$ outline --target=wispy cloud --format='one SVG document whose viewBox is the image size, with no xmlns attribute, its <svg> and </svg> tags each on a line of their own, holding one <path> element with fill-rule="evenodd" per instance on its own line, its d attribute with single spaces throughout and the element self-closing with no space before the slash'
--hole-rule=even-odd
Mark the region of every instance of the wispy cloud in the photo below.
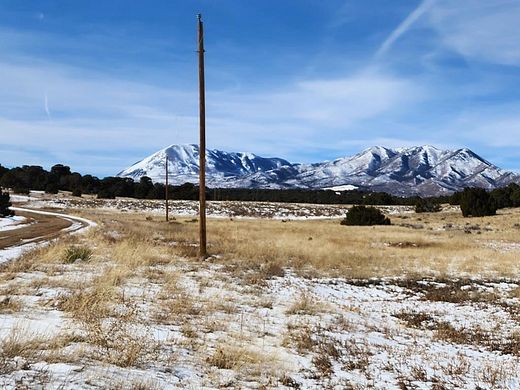
<svg viewBox="0 0 520 390">
<path fill-rule="evenodd" d="M 44 108 L 47 115 L 47 118 L 50 120 L 52 120 L 50 110 L 49 111 L 48 98 L 47 93 L 45 93 L 44 96 Z"/>
<path fill-rule="evenodd" d="M 435 0 L 422 0 L 420 4 L 397 26 L 379 47 L 375 54 L 375 58 L 379 58 L 385 55 L 389 51 L 396 41 L 410 29 L 419 19 L 422 16 L 433 6 Z"/>
<path fill-rule="evenodd" d="M 0 114 L 0 129 L 6 132 L 5 143 L 30 147 L 44 147 L 81 171 L 86 164 L 82 150 L 98 150 L 97 162 L 101 152 L 121 155 L 119 167 L 112 162 L 103 169 L 102 174 L 114 173 L 164 145 L 197 141 L 198 110 L 196 90 L 177 85 L 164 86 L 119 78 L 112 74 L 45 59 L 37 59 L 22 55 L 13 55 L 12 49 L 7 59 L 0 59 L 0 104 L 4 108 Z M 352 130 L 364 121 L 404 109 L 421 99 L 424 91 L 414 81 L 374 69 L 347 72 L 337 77 L 295 78 L 265 90 L 259 88 L 208 90 L 207 112 L 208 116 L 208 147 L 232 150 L 246 150 L 300 160 L 304 154 L 301 150 L 324 149 L 337 149 L 338 139 L 348 139 Z M 31 36 L 27 35 L 17 35 L 22 45 Z M 20 157 L 10 164 L 32 163 Z M 42 111 L 41 90 L 45 91 Z M 220 71 L 213 67 L 210 74 Z M 128 150 L 126 161 L 122 155 Z"/>
<path fill-rule="evenodd" d="M 438 146 L 471 147 L 485 156 L 500 155 L 499 150 L 518 143 L 520 122 L 513 113 L 518 111 L 518 105 L 500 106 L 504 101 L 519 100 L 520 81 L 514 71 L 496 72 L 488 64 L 520 64 L 520 32 L 516 28 L 520 15 L 520 2 L 508 0 L 426 0 L 414 2 L 410 13 L 410 0 L 383 2 L 377 10 L 365 2 L 348 0 L 338 17 L 337 7 L 327 3 L 324 13 L 311 12 L 303 6 L 289 16 L 291 25 L 274 10 L 261 24 L 233 25 L 235 30 L 208 33 L 207 134 L 209 147 L 230 150 L 244 150 L 305 162 L 334 158 L 353 153 L 374 144 L 394 147 L 430 143 Z M 159 33 L 147 35 L 131 34 L 127 20 L 141 20 L 138 16 L 99 25 L 79 24 L 75 35 L 67 33 L 75 26 L 51 25 L 57 15 L 50 13 L 41 23 L 32 17 L 32 23 L 41 30 L 0 26 L 0 129 L 2 136 L 1 163 L 12 165 L 65 163 L 80 171 L 103 175 L 113 174 L 167 144 L 198 142 L 198 107 L 196 81 L 195 31 L 182 28 L 171 30 L 171 20 Z M 233 36 L 240 27 L 248 29 L 247 43 Z M 372 48 L 387 34 L 374 56 Z M 397 15 L 400 22 L 390 23 L 388 15 Z M 520 162 L 510 159 L 507 165 L 520 167 Z M 276 33 L 264 27 L 277 25 Z M 406 44 L 395 44 L 406 35 Z M 231 8 L 235 5 L 229 0 L 222 0 Z M 143 21 L 142 28 L 147 30 L 149 21 Z M 428 54 L 429 67 L 423 65 Z M 337 16 L 331 26 L 331 15 Z M 215 29 L 216 22 L 207 26 Z"/>
<path fill-rule="evenodd" d="M 438 0 L 431 9 L 428 20 L 430 24 L 440 36 L 444 46 L 462 55 L 467 58 L 489 63 L 520 66 L 520 30 L 517 25 L 520 18 L 520 2 L 508 0 L 485 1 L 479 0 Z"/>
</svg>

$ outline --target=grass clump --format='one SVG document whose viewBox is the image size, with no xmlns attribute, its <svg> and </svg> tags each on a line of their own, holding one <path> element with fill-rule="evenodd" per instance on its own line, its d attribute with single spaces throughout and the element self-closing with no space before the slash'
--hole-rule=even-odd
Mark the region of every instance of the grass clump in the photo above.
<svg viewBox="0 0 520 390">
<path fill-rule="evenodd" d="M 17 312 L 21 311 L 22 305 L 21 301 L 10 296 L 7 296 L 2 299 L 0 299 L 0 314 L 9 314 Z"/>
<path fill-rule="evenodd" d="M 215 350 L 214 353 L 206 358 L 206 362 L 210 365 L 222 369 L 238 369 L 246 371 L 251 371 L 252 368 L 261 364 L 265 361 L 265 357 L 245 348 L 228 345 L 218 345 Z"/>
<path fill-rule="evenodd" d="M 93 253 L 91 249 L 84 246 L 80 246 L 72 245 L 67 247 L 64 252 L 61 259 L 64 263 L 71 264 L 79 260 L 83 261 L 87 261 L 91 259 Z"/>
</svg>

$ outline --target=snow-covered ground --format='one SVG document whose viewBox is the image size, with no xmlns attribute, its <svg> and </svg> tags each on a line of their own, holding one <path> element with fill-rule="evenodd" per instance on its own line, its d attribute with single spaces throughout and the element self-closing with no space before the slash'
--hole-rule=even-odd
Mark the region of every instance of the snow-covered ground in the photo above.
<svg viewBox="0 0 520 390">
<path fill-rule="evenodd" d="M 250 277 L 254 269 L 240 268 L 238 258 L 228 262 L 215 257 L 202 262 L 181 256 L 158 232 L 151 232 L 151 237 L 125 236 L 121 214 L 113 213 L 88 236 L 70 236 L 72 248 L 84 244 L 95 250 L 92 261 L 63 262 L 60 258 L 63 248 L 50 246 L 48 251 L 0 273 L 0 388 L 65 388 L 216 389 L 220 388 L 269 389 L 513 389 L 520 388 L 520 282 L 516 279 L 429 279 L 418 276 L 408 278 L 358 279 L 298 276 L 289 268 L 276 270 L 261 280 Z M 210 215 L 220 217 L 309 218 L 345 216 L 346 206 L 332 206 L 223 202 L 214 202 Z M 87 199 L 31 200 L 26 206 L 162 213 L 163 202 L 121 199 L 100 201 Z M 171 207 L 181 215 L 196 216 L 197 202 L 176 201 Z M 516 243 L 496 240 L 481 243 L 512 253 L 519 248 Z M 385 213 L 409 213 L 409 208 L 387 207 Z M 165 225 L 175 229 L 180 223 Z"/>
<path fill-rule="evenodd" d="M 63 230 L 63 233 L 70 233 L 74 234 L 82 232 L 88 228 L 98 226 L 95 222 L 81 217 L 71 216 L 66 214 L 24 209 L 25 208 L 11 207 L 12 210 L 17 211 L 29 211 L 36 214 L 48 215 L 52 215 L 63 218 L 71 222 L 70 226 Z M 30 240 L 26 240 L 23 244 L 1 249 L 0 250 L 0 264 L 1 264 L 19 257 L 24 253 L 39 247 L 47 245 L 47 242 L 41 242 L 35 243 Z M 20 216 L 15 216 L 7 218 L 0 219 L 0 231 L 11 230 L 21 228 L 28 225 L 23 223 L 27 218 Z M 5 226 L 1 226 L 3 222 Z"/>
<path fill-rule="evenodd" d="M 114 343 L 136 343 L 135 336 L 141 341 L 138 359 L 129 366 L 113 363 L 111 348 L 121 353 L 121 360 L 128 351 L 124 346 L 95 346 L 90 343 L 92 329 L 72 319 L 60 309 L 60 299 L 71 294 L 71 287 L 57 287 L 67 279 L 73 283 L 99 275 L 88 265 L 75 264 L 62 267 L 63 274 L 51 276 L 36 271 L 20 274 L 3 287 L 20 286 L 20 291 L 9 296 L 23 303 L 20 312 L 0 314 L 0 337 L 4 342 L 17 335 L 19 340 L 47 340 L 48 344 L 57 345 L 56 337 L 63 337 L 70 341 L 56 350 L 42 344 L 35 355 L 17 356 L 0 377 L 0 386 L 14 389 L 17 383 L 33 385 L 42 382 L 46 388 L 158 388 L 216 389 L 224 387 L 241 388 L 359 388 L 396 389 L 411 388 L 512 389 L 520 387 L 520 370 L 517 310 L 520 306 L 516 293 L 519 284 L 468 281 L 454 285 L 424 281 L 410 282 L 396 280 L 376 281 L 351 281 L 344 279 L 304 279 L 288 273 L 283 277 L 276 277 L 263 286 L 248 285 L 226 273 L 220 265 L 180 261 L 147 270 L 157 275 L 176 275 L 175 286 L 168 286 L 168 297 L 160 276 L 152 281 L 143 276 L 136 276 L 118 289 L 123 298 L 117 305 L 119 311 L 132 310 L 134 316 L 114 326 L 103 329 Z M 455 303 L 451 295 L 469 292 Z M 496 301 L 487 300 L 488 294 L 494 294 Z M 123 332 L 123 328 L 133 333 L 133 337 Z M 170 306 L 172 313 L 163 312 Z"/>
<path fill-rule="evenodd" d="M 17 229 L 23 227 L 25 224 L 26 218 L 21 216 L 10 216 L 12 217 L 8 217 L 0 218 L 0 231 L 4 231 Z"/>
<path fill-rule="evenodd" d="M 303 220 L 308 219 L 341 218 L 345 216 L 350 205 L 306 204 L 265 202 L 211 201 L 207 204 L 207 216 L 215 218 L 259 218 Z M 81 209 L 116 210 L 127 212 L 145 212 L 155 214 L 165 214 L 165 202 L 157 200 L 147 200 L 123 198 L 114 199 L 68 198 L 39 199 L 34 197 L 25 199 L 27 207 L 36 208 Z M 198 201 L 172 200 L 168 203 L 170 215 L 184 217 L 197 217 L 199 208 Z M 388 214 L 394 214 L 412 212 L 414 208 L 410 206 L 377 206 Z"/>
</svg>

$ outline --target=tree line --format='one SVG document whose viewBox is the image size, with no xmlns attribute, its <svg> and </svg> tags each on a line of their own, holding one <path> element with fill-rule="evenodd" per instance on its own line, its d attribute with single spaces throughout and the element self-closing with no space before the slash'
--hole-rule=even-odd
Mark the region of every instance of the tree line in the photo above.
<svg viewBox="0 0 520 390">
<path fill-rule="evenodd" d="M 447 203 L 454 205 L 461 205 L 469 203 L 478 203 L 490 215 L 499 208 L 512 207 L 520 207 L 520 185 L 514 184 L 488 192 L 481 189 L 467 189 L 448 196 L 421 198 L 417 196 L 405 197 L 391 195 L 383 192 L 370 192 L 358 190 L 342 191 L 307 189 L 258 189 L 236 188 L 206 188 L 206 196 L 208 200 L 221 201 L 259 201 L 324 204 L 390 205 L 402 205 L 419 206 L 422 210 L 430 212 L 437 210 L 436 204 Z M 153 183 L 149 177 L 143 177 L 138 181 L 129 178 L 113 177 L 99 178 L 74 172 L 67 165 L 57 164 L 48 171 L 40 166 L 26 165 L 10 169 L 0 165 L 0 187 L 12 189 L 14 193 L 27 194 L 31 190 L 38 190 L 53 193 L 60 191 L 70 191 L 75 197 L 84 194 L 96 195 L 100 198 L 128 197 L 142 199 L 165 199 L 165 185 L 161 183 Z M 190 183 L 167 187 L 170 199 L 187 200 L 198 200 L 198 186 Z M 479 214 L 474 209 L 468 215 Z"/>
</svg>

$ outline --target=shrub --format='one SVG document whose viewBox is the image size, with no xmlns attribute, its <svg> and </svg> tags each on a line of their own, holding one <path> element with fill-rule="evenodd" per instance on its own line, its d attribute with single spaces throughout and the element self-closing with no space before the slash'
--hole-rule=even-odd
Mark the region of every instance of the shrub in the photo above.
<svg viewBox="0 0 520 390">
<path fill-rule="evenodd" d="M 8 208 L 11 206 L 11 205 L 9 193 L 5 192 L 3 192 L 0 188 L 0 218 L 6 217 L 14 215 L 14 212 Z"/>
<path fill-rule="evenodd" d="M 92 255 L 92 250 L 87 247 L 81 246 L 69 246 L 63 254 L 62 259 L 63 263 L 73 263 L 78 260 L 88 261 Z"/>
<path fill-rule="evenodd" d="M 114 192 L 109 189 L 102 189 L 98 192 L 97 197 L 99 199 L 115 199 L 115 195 Z"/>
<path fill-rule="evenodd" d="M 465 188 L 460 197 L 460 207 L 464 217 L 473 217 L 490 216 L 496 214 L 497 206 L 494 200 L 487 191 L 481 188 Z"/>
<path fill-rule="evenodd" d="M 433 212 L 437 212 L 441 211 L 441 205 L 429 199 L 418 198 L 418 199 L 415 204 L 415 213 Z"/>
<path fill-rule="evenodd" d="M 45 192 L 49 194 L 57 194 L 58 192 L 58 185 L 55 183 L 48 183 L 45 188 Z"/>
<path fill-rule="evenodd" d="M 391 223 L 390 219 L 383 214 L 380 210 L 374 207 L 368 206 L 353 206 L 348 212 L 345 219 L 341 221 L 341 225 L 359 225 L 363 226 L 378 225 L 390 225 Z"/>
<path fill-rule="evenodd" d="M 81 188 L 74 188 L 72 192 L 72 196 L 76 197 L 80 197 L 82 196 L 82 192 Z"/>
<path fill-rule="evenodd" d="M 30 194 L 30 190 L 26 187 L 18 186 L 13 188 L 13 192 L 16 194 L 24 195 L 28 195 Z"/>
</svg>

